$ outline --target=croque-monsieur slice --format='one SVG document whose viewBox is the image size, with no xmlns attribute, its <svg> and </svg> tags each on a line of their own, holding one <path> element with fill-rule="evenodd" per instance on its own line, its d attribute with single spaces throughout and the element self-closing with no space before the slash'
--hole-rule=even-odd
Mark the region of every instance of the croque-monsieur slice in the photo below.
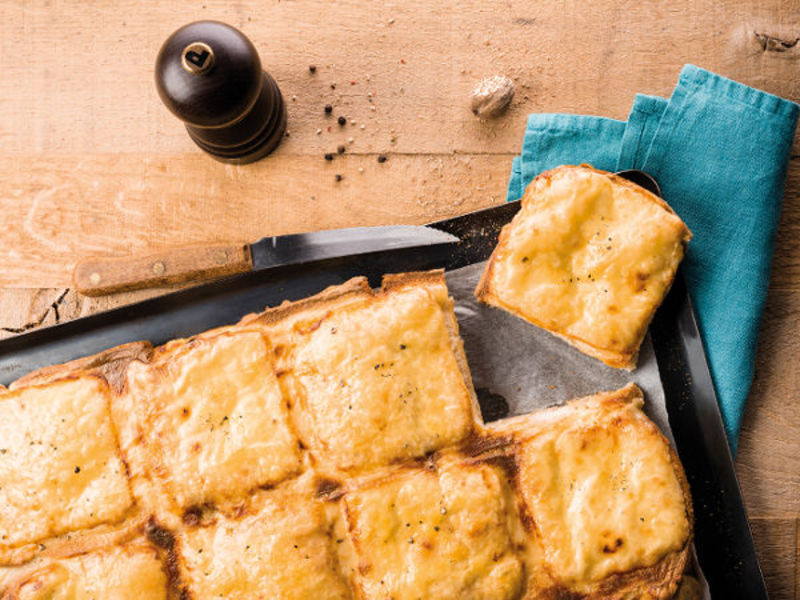
<svg viewBox="0 0 800 600">
<path fill-rule="evenodd" d="M 508 311 L 562 338 L 583 352 L 613 367 L 629 369 L 635 367 L 638 351 L 652 317 L 671 286 L 691 233 L 683 222 L 662 199 L 621 177 L 586 166 L 562 166 L 539 175 L 529 185 L 521 201 L 521 210 L 504 229 L 476 290 L 476 296 L 483 302 Z"/>
<path fill-rule="evenodd" d="M 43 557 L 8 573 L 4 598 L 10 600 L 86 600 L 93 599 L 120 600 L 165 600 L 170 597 L 170 588 L 164 561 L 158 549 L 142 537 L 114 545 L 107 546 L 85 552 L 76 552 L 56 557 Z M 0 590 L 3 590 L 3 573 L 0 571 Z"/>
<path fill-rule="evenodd" d="M 60 551 L 64 547 L 87 548 L 98 535 L 111 537 L 128 528 L 131 519 L 141 518 L 132 494 L 126 467 L 122 459 L 109 405 L 113 391 L 102 371 L 110 378 L 120 358 L 127 364 L 131 347 L 124 346 L 102 354 L 100 369 L 85 360 L 46 369 L 17 382 L 0 394 L 0 565 L 21 564 L 42 553 Z"/>
<path fill-rule="evenodd" d="M 249 327 L 263 327 L 266 335 L 272 339 L 278 377 L 291 409 L 294 426 L 318 467 L 352 476 L 361 472 L 405 460 L 422 457 L 441 448 L 454 445 L 471 436 L 482 422 L 443 271 L 385 276 L 381 290 L 373 291 L 364 278 L 357 278 L 313 298 L 273 309 L 248 323 Z"/>
<path fill-rule="evenodd" d="M 491 436 L 505 437 L 515 459 L 514 483 L 540 548 L 542 567 L 552 576 L 554 597 L 609 598 L 670 598 L 676 593 L 689 559 L 694 521 L 688 483 L 676 453 L 652 421 L 642 412 L 642 391 L 631 383 L 625 388 L 571 401 L 564 405 L 492 423 L 487 427 Z M 529 598 L 540 597 L 529 589 Z"/>
</svg>

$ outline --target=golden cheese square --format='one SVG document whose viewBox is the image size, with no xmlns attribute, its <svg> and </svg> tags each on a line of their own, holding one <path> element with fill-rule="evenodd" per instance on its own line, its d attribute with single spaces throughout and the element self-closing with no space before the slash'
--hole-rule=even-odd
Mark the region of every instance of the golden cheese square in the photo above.
<svg viewBox="0 0 800 600">
<path fill-rule="evenodd" d="M 236 498 L 259 486 L 272 485 L 293 475 L 300 469 L 299 442 L 289 429 L 287 408 L 280 393 L 268 345 L 261 333 L 244 331 L 199 338 L 157 352 L 151 364 L 135 362 L 129 367 L 128 389 L 141 420 L 151 473 L 159 480 L 177 506 L 183 509 Z"/>
<path fill-rule="evenodd" d="M 564 339 L 585 353 L 617 368 L 632 368 L 651 319 L 670 287 L 691 235 L 687 227 L 663 200 L 623 178 L 587 167 L 564 166 L 541 174 L 529 185 L 521 202 L 522 208 L 509 225 L 505 226 L 476 291 L 476 296 L 483 302 L 506 310 Z"/>
<path fill-rule="evenodd" d="M 70 557 L 43 560 L 39 565 L 19 568 L 20 573 L 9 582 L 7 591 L 8 597 L 29 600 L 73 599 L 78 600 L 101 599 L 108 600 L 159 600 L 168 598 L 168 583 L 165 567 L 162 563 L 155 548 L 142 541 L 134 541 L 127 544 L 100 549 Z"/>
<path fill-rule="evenodd" d="M 44 386 L 29 386 L 0 395 L 0 552 L 6 553 L 12 549 L 65 533 L 121 521 L 133 504 L 125 466 L 122 461 L 109 409 L 109 390 L 102 380 L 92 377 L 79 377 L 60 380 Z"/>
<path fill-rule="evenodd" d="M 279 598 L 301 600 L 312 598 L 320 600 L 350 598 L 349 590 L 339 571 L 331 530 L 322 504 L 302 496 L 275 491 L 258 494 L 246 509 L 240 508 L 235 515 L 218 515 L 212 525 L 189 528 L 178 535 L 176 547 L 179 554 L 182 575 L 192 598 L 265 599 Z"/>
<path fill-rule="evenodd" d="M 346 494 L 344 504 L 350 535 L 358 560 L 355 581 L 362 597 L 403 599 L 432 598 L 478 598 L 493 599 L 518 598 L 524 588 L 525 568 L 516 551 L 514 530 L 521 528 L 515 517 L 515 502 L 506 484 L 506 476 L 499 468 L 484 464 L 463 464 L 453 461 L 434 472 L 423 468 L 405 469 L 398 475 Z"/>
<path fill-rule="evenodd" d="M 307 327 L 296 328 L 291 353 L 286 359 L 284 383 L 294 405 L 300 437 L 322 462 L 351 473 L 427 454 L 437 449 L 459 443 L 472 433 L 474 424 L 479 418 L 455 320 L 442 272 L 388 277 L 382 291 L 335 311 L 328 311 Z"/>
<path fill-rule="evenodd" d="M 590 595 L 600 589 L 613 589 L 621 598 L 626 588 L 639 590 L 648 589 L 653 597 L 672 597 L 687 561 L 692 532 L 691 507 L 688 485 L 677 457 L 665 438 L 641 410 L 643 394 L 635 385 L 620 390 L 572 401 L 566 405 L 490 424 L 493 433 L 513 436 L 517 463 L 517 486 L 535 524 L 547 569 L 559 585 L 573 593 Z"/>
</svg>

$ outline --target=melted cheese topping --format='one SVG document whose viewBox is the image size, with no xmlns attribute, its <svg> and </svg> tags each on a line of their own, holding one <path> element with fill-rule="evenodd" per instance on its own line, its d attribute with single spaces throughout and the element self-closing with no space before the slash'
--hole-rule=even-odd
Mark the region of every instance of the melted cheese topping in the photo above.
<svg viewBox="0 0 800 600">
<path fill-rule="evenodd" d="M 684 548 L 690 533 L 684 494 L 671 462 L 668 443 L 636 405 L 596 397 L 567 406 L 515 419 L 524 426 L 519 427 L 518 474 L 519 487 L 540 534 L 544 557 L 553 576 L 570 588 L 580 592 L 608 575 L 655 564 L 669 553 Z"/>
<path fill-rule="evenodd" d="M 178 537 L 178 548 L 188 589 L 194 598 L 263 599 L 281 598 L 303 600 L 309 598 L 324 600 L 350 597 L 348 590 L 338 573 L 337 563 L 328 531 L 329 527 L 321 504 L 299 496 L 284 496 L 277 492 L 267 492 L 256 500 L 257 510 L 238 518 L 220 516 L 213 526 L 189 529 Z"/>
<path fill-rule="evenodd" d="M 126 546 L 116 547 L 50 562 L 27 577 L 16 589 L 14 597 L 20 600 L 92 600 L 101 598 L 105 600 L 155 600 L 167 598 L 167 579 L 155 549 L 143 543 L 133 543 Z"/>
<path fill-rule="evenodd" d="M 426 289 L 412 288 L 377 296 L 374 300 L 337 312 L 317 321 L 311 328 L 298 330 L 296 344 L 290 361 L 289 396 L 298 401 L 300 409 L 307 417 L 301 433 L 308 446 L 322 458 L 345 470 L 363 469 L 425 454 L 436 449 L 456 443 L 472 431 L 473 420 L 470 394 L 456 359 L 441 306 Z"/>
<path fill-rule="evenodd" d="M 127 477 L 109 415 L 107 388 L 96 378 L 85 377 L 55 382 L 43 387 L 31 387 L 4 394 L 0 401 L 0 549 L 19 546 L 66 532 L 120 521 L 132 504 Z"/>
<path fill-rule="evenodd" d="M 420 469 L 407 471 L 396 477 L 346 495 L 344 500 L 348 522 L 359 562 L 356 579 L 364 597 L 404 599 L 431 598 L 471 598 L 502 599 L 519 597 L 523 589 L 524 569 L 522 562 L 513 549 L 509 530 L 514 512 L 513 501 L 509 501 L 504 476 L 489 465 L 448 464 L 436 473 Z"/>
<path fill-rule="evenodd" d="M 129 371 L 129 389 L 143 413 L 146 441 L 156 464 L 156 475 L 166 482 L 178 505 L 184 508 L 240 495 L 256 487 L 276 483 L 296 473 L 300 467 L 298 442 L 289 429 L 287 409 L 282 399 L 265 340 L 258 332 L 243 332 L 190 342 L 169 356 L 167 360 L 149 365 L 133 363 Z"/>
<path fill-rule="evenodd" d="M 640 345 L 648 324 L 672 281 L 683 254 L 683 245 L 690 235 L 682 221 L 654 196 L 644 191 L 617 183 L 604 173 L 577 167 L 561 167 L 534 181 L 525 193 L 521 210 L 504 230 L 494 254 L 489 281 L 490 291 L 487 301 L 511 311 L 541 327 L 601 350 L 623 355 L 619 362 L 627 363 Z"/>
</svg>

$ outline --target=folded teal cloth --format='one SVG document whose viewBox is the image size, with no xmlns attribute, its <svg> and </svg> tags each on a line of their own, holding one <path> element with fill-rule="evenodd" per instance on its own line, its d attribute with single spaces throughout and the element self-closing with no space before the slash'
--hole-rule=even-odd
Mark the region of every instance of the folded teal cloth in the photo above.
<svg viewBox="0 0 800 600">
<path fill-rule="evenodd" d="M 797 104 L 746 86 L 692 65 L 685 65 L 670 100 L 638 94 L 627 122 L 590 116 L 543 114 L 529 116 L 520 157 L 514 158 L 508 189 L 508 200 L 520 199 L 529 181 L 540 172 L 559 165 L 587 163 L 604 170 L 644 169 L 658 180 L 666 200 L 688 225 L 694 236 L 682 267 L 703 339 L 731 448 L 735 452 L 743 413 L 752 378 L 758 332 L 765 302 L 790 151 L 798 118 Z"/>
</svg>

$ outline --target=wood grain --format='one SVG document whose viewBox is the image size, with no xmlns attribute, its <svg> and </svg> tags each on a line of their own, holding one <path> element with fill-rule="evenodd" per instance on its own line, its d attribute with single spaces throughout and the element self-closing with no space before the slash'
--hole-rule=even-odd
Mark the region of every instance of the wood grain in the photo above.
<svg viewBox="0 0 800 600">
<path fill-rule="evenodd" d="M 795 596 L 797 574 L 793 566 L 798 551 L 797 540 L 797 530 L 799 521 L 791 519 L 775 519 L 751 518 L 751 527 L 765 578 L 769 595 L 771 600 L 793 600 Z"/>
<path fill-rule="evenodd" d="M 357 225 L 424 222 L 502 202 L 511 156 L 518 150 L 526 116 L 532 112 L 579 112 L 625 119 L 635 93 L 670 95 L 682 65 L 688 61 L 794 100 L 800 100 L 800 8 L 795 0 L 559 1 L 411 0 L 382 2 L 302 0 L 172 2 L 8 0 L 0 4 L 0 246 L 0 338 L 158 294 L 162 289 L 87 300 L 69 289 L 72 265 L 86 255 L 111 256 L 156 251 L 175 244 L 248 242 L 266 235 Z M 800 361 L 796 340 L 800 338 L 800 145 L 794 147 L 754 382 L 744 423 L 737 468 L 771 593 L 778 598 L 800 598 L 796 531 L 800 517 L 800 406 L 798 400 Z M 273 157 L 248 167 L 223 166 L 203 156 L 156 97 L 152 69 L 160 43 L 177 27 L 200 18 L 217 18 L 241 28 L 256 44 L 265 67 L 281 85 L 289 110 L 289 135 Z M 504 118 L 483 123 L 469 112 L 469 90 L 483 77 L 498 74 L 513 76 L 519 89 Z M 328 164 L 322 157 L 342 143 L 348 151 Z M 325 117 L 323 105 L 333 104 L 333 117 Z M 334 123 L 339 114 L 349 119 L 343 128 Z M 379 165 L 378 152 L 390 159 Z"/>
<path fill-rule="evenodd" d="M 78 262 L 73 273 L 73 285 L 80 294 L 90 296 L 99 296 L 112 293 L 122 293 L 140 289 L 187 283 L 197 283 L 201 281 L 240 273 L 252 270 L 253 264 L 249 246 L 245 244 L 218 244 L 168 248 L 159 253 L 141 256 L 137 254 L 112 258 L 104 257 L 89 257 Z"/>
<path fill-rule="evenodd" d="M 780 518 L 800 518 L 800 412 L 798 393 L 800 386 L 800 356 L 797 339 L 800 334 L 800 293 L 794 291 L 770 290 L 759 342 L 755 375 L 748 402 L 737 455 L 737 471 L 742 483 L 746 506 L 752 514 Z"/>
<path fill-rule="evenodd" d="M 0 156 L 0 173 L 12 173 L 15 180 L 0 195 L 0 214 L 18 215 L 16 226 L 0 228 L 0 286 L 51 287 L 70 286 L 72 267 L 79 258 L 89 256 L 115 256 L 154 252 L 178 245 L 254 241 L 262 236 L 361 225 L 418 224 L 465 212 L 503 201 L 511 157 L 496 155 L 394 155 L 381 164 L 374 155 L 345 154 L 328 163 L 320 156 L 291 156 L 281 154 L 249 167 L 237 167 L 190 155 L 105 155 L 96 158 L 61 154 L 56 162 L 50 157 Z M 335 181 L 336 173 L 343 174 L 342 182 Z"/>
</svg>

